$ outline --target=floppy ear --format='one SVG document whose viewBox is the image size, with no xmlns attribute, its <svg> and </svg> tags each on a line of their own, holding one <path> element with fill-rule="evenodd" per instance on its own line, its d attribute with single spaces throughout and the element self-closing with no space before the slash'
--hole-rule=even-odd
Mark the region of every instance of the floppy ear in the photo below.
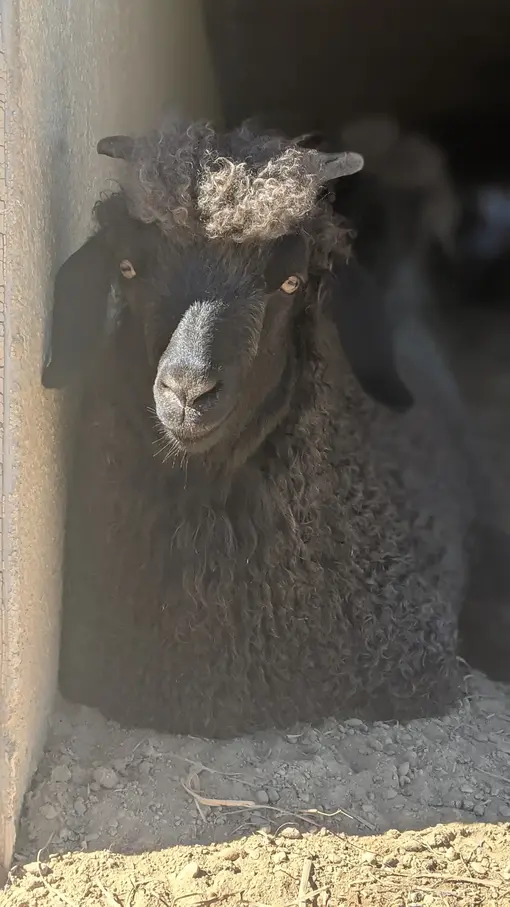
<svg viewBox="0 0 510 907">
<path fill-rule="evenodd" d="M 107 303 L 111 280 L 111 254 L 104 240 L 103 232 L 99 231 L 92 237 L 61 266 L 55 278 L 50 344 L 50 349 L 43 368 L 42 383 L 45 388 L 62 388 L 83 372 L 98 346 L 102 335 L 107 313 Z"/>
<path fill-rule="evenodd" d="M 324 309 L 336 326 L 344 352 L 355 376 L 364 392 L 377 402 L 396 412 L 405 412 L 415 403 L 412 395 L 400 377 L 397 370 L 390 322 L 384 309 L 383 301 L 369 277 L 353 260 L 326 276 L 326 293 L 324 301 Z"/>
</svg>

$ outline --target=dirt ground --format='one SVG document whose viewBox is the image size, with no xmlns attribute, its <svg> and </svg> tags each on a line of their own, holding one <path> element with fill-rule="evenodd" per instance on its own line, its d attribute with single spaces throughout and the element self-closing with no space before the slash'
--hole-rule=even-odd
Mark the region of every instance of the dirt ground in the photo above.
<svg viewBox="0 0 510 907">
<path fill-rule="evenodd" d="M 476 676 L 466 678 L 466 697 L 460 708 L 445 719 L 415 722 L 407 726 L 330 721 L 319 730 L 303 726 L 290 735 L 272 732 L 221 743 L 199 739 L 161 736 L 141 731 L 124 731 L 95 712 L 58 701 L 46 751 L 27 797 L 18 838 L 16 860 L 7 889 L 0 896 L 0 907 L 62 907 L 166 907 L 183 902 L 184 907 L 219 903 L 282 907 L 369 905 L 380 907 L 510 905 L 510 689 Z"/>
<path fill-rule="evenodd" d="M 383 837 L 354 838 L 325 831 L 302 834 L 289 824 L 277 836 L 262 830 L 233 844 L 176 848 L 134 856 L 118 856 L 109 852 L 64 855 L 28 866 L 20 882 L 17 877 L 5 895 L 4 907 L 61 907 L 62 902 L 70 907 L 172 907 L 180 902 L 195 907 L 217 904 L 250 907 L 361 907 L 444 907 L 449 904 L 458 907 L 504 907 L 510 903 L 510 826 L 462 826 L 455 824 L 424 832 L 387 832 Z"/>
</svg>

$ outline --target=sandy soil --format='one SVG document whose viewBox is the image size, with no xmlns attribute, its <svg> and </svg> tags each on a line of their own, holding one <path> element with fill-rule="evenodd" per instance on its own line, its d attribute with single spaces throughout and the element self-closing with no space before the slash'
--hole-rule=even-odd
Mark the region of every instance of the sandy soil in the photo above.
<svg viewBox="0 0 510 907">
<path fill-rule="evenodd" d="M 453 905 L 457 907 L 504 907 L 510 903 L 510 825 L 492 826 L 483 824 L 468 826 L 455 824 L 424 832 L 388 832 L 382 837 L 354 838 L 324 830 L 303 835 L 292 825 L 285 826 L 277 836 L 262 830 L 233 844 L 176 848 L 134 856 L 118 856 L 108 852 L 64 855 L 43 863 L 28 864 L 20 881 L 15 880 L 5 896 L 5 907 L 16 907 L 97 905 L 103 907 L 171 907 L 179 902 L 194 907 L 217 904 L 263 907 L 300 907 L 310 903 L 319 907 L 426 907 Z"/>
<path fill-rule="evenodd" d="M 308 872 L 316 894 L 304 892 L 299 907 L 335 905 L 510 905 L 510 689 L 477 676 L 466 677 L 466 696 L 460 708 L 445 719 L 414 722 L 407 726 L 330 721 L 319 729 L 301 727 L 286 735 L 272 732 L 221 743 L 199 739 L 161 736 L 141 731 L 124 731 L 92 710 L 57 702 L 47 748 L 26 800 L 10 884 L 0 897 L 2 907 L 49 905 L 127 907 L 184 904 L 240 903 L 297 906 L 301 875 Z"/>
</svg>

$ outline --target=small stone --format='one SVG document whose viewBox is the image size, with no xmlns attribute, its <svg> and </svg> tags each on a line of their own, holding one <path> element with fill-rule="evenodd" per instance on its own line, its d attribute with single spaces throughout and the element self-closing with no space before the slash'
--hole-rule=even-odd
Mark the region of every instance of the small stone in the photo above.
<svg viewBox="0 0 510 907">
<path fill-rule="evenodd" d="M 473 810 L 475 805 L 473 800 L 469 799 L 464 799 L 462 802 L 462 808 L 467 811 L 471 811 Z"/>
<path fill-rule="evenodd" d="M 255 799 L 257 803 L 262 804 L 269 804 L 269 796 L 266 791 L 261 789 L 261 790 L 256 791 L 255 795 Z"/>
<path fill-rule="evenodd" d="M 44 804 L 40 810 L 41 814 L 48 820 L 52 820 L 56 819 L 58 814 L 56 809 L 50 804 Z"/>
<path fill-rule="evenodd" d="M 479 803 L 475 806 L 474 810 L 474 814 L 478 817 L 483 817 L 485 814 L 485 808 L 482 804 Z"/>
<path fill-rule="evenodd" d="M 464 793 L 473 794 L 474 790 L 474 789 L 470 784 L 466 783 L 465 783 L 461 785 L 460 786 L 460 791 Z"/>
<path fill-rule="evenodd" d="M 77 798 L 74 803 L 74 810 L 76 814 L 81 816 L 85 814 L 87 808 L 85 803 L 82 798 Z"/>
<path fill-rule="evenodd" d="M 361 863 L 368 865 L 376 865 L 378 861 L 376 854 L 372 852 L 366 851 L 361 856 Z"/>
<path fill-rule="evenodd" d="M 222 855 L 223 859 L 233 862 L 239 859 L 242 853 L 238 848 L 233 847 L 223 851 Z"/>
<path fill-rule="evenodd" d="M 182 881 L 197 878 L 201 873 L 199 865 L 196 861 L 191 861 L 178 872 L 177 876 L 177 880 Z"/>
<path fill-rule="evenodd" d="M 476 861 L 469 862 L 469 867 L 478 875 L 483 876 L 487 876 L 487 868 L 482 864 Z"/>
<path fill-rule="evenodd" d="M 288 861 L 288 856 L 286 852 L 282 851 L 276 851 L 272 856 L 272 861 L 276 864 L 280 864 Z"/>
<path fill-rule="evenodd" d="M 390 800 L 395 798 L 396 797 L 397 797 L 399 792 L 395 789 L 391 787 L 387 789 L 386 794 L 386 798 Z"/>
<path fill-rule="evenodd" d="M 360 728 L 364 727 L 364 723 L 361 719 L 355 718 L 349 718 L 351 719 L 347 719 L 344 723 L 347 727 L 356 728 Z"/>
<path fill-rule="evenodd" d="M 398 767 L 397 771 L 399 778 L 403 778 L 409 774 L 410 768 L 410 763 L 408 761 L 401 763 L 402 764 Z"/>
<path fill-rule="evenodd" d="M 504 803 L 500 803 L 498 806 L 498 811 L 499 815 L 505 818 L 510 817 L 510 805 Z"/>
<path fill-rule="evenodd" d="M 279 793 L 276 789 L 272 787 L 268 787 L 267 789 L 267 793 L 269 800 L 270 803 L 275 803 L 279 801 L 280 797 Z"/>
<path fill-rule="evenodd" d="M 127 759 L 115 759 L 112 763 L 112 767 L 116 772 L 123 773 L 125 772 L 127 767 L 128 761 Z"/>
<path fill-rule="evenodd" d="M 285 838 L 293 840 L 297 840 L 302 838 L 302 835 L 298 828 L 294 826 L 287 826 L 281 830 L 280 835 Z"/>
<path fill-rule="evenodd" d="M 25 872 L 33 875 L 37 875 L 41 874 L 44 876 L 50 875 L 52 871 L 50 867 L 43 863 L 38 862 L 34 861 L 29 863 L 24 864 L 24 868 Z"/>
<path fill-rule="evenodd" d="M 106 789 L 114 789 L 118 784 L 118 777 L 116 773 L 112 768 L 101 766 L 94 771 L 94 780 L 102 787 Z"/>
<path fill-rule="evenodd" d="M 51 773 L 51 780 L 55 782 L 62 783 L 68 782 L 71 778 L 71 772 L 67 765 L 58 765 L 54 767 Z"/>
<path fill-rule="evenodd" d="M 412 839 L 402 844 L 402 847 L 404 851 L 412 853 L 418 853 L 422 852 L 425 848 L 423 843 L 418 839 Z"/>
<path fill-rule="evenodd" d="M 145 760 L 140 763 L 139 770 L 141 774 L 146 775 L 146 776 L 150 774 L 152 770 L 152 763 L 149 763 L 151 762 Z"/>
</svg>

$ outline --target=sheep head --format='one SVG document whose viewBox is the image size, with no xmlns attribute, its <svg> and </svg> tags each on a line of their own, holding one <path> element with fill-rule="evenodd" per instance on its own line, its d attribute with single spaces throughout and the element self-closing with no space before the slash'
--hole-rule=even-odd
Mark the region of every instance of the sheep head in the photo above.
<svg viewBox="0 0 510 907">
<path fill-rule="evenodd" d="M 61 267 L 56 279 L 51 361 L 45 367 L 43 382 L 46 387 L 61 386 L 85 364 L 98 345 L 112 287 L 120 304 L 119 322 L 142 335 L 158 418 L 177 451 L 201 455 L 219 444 L 231 443 L 256 424 L 265 433 L 278 421 L 289 402 L 299 368 L 305 332 L 319 306 L 321 284 L 335 261 L 349 256 L 348 228 L 333 215 L 323 189 L 332 181 L 361 170 L 364 160 L 356 153 L 325 154 L 276 135 L 257 135 L 247 125 L 227 134 L 216 133 L 207 123 L 187 124 L 168 122 L 161 129 L 137 139 L 117 135 L 100 140 L 97 151 L 126 162 L 121 191 L 97 203 L 95 211 L 99 231 Z"/>
</svg>

